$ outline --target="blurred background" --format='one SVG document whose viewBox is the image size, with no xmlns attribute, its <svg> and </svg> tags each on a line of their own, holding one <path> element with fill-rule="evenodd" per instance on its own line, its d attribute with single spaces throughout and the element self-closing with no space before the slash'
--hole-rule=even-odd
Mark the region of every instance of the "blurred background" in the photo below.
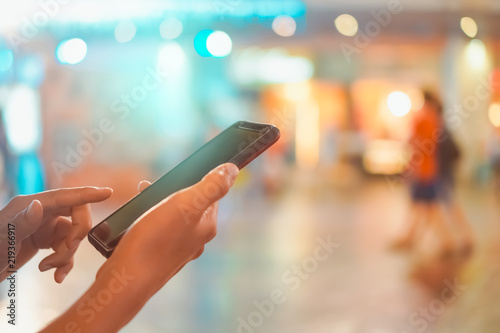
<svg viewBox="0 0 500 333">
<path fill-rule="evenodd" d="M 500 153 L 500 0 L 360 0 L 356 1 L 288 0 L 147 0 L 139 1 L 23 0 L 3 3 L 0 12 L 0 170 L 2 207 L 12 196 L 61 187 L 89 185 L 113 187 L 113 198 L 92 208 L 96 224 L 135 194 L 140 180 L 158 178 L 237 119 L 272 123 L 281 129 L 282 139 L 241 173 L 229 196 L 220 203 L 218 235 L 199 260 L 188 265 L 153 298 L 122 332 L 336 332 L 340 333 L 497 332 L 500 325 L 499 239 L 497 182 Z M 462 154 L 457 172 L 456 199 L 474 233 L 474 250 L 461 252 L 457 236 L 457 251 L 443 260 L 435 232 L 427 233 L 410 252 L 391 252 L 391 244 L 404 232 L 412 213 L 405 170 L 413 119 L 424 104 L 423 90 L 432 90 L 443 102 L 444 118 Z M 1 321 L 2 332 L 35 332 L 66 309 L 90 286 L 104 258 L 86 241 L 77 254 L 75 267 L 62 285 L 56 285 L 51 273 L 40 273 L 36 266 L 47 252 L 41 253 L 19 272 L 18 326 L 14 328 Z M 314 256 L 318 247 L 329 241 L 337 244 L 323 261 Z M 283 291 L 283 302 L 269 307 L 273 292 Z M 0 284 L 0 305 L 6 305 L 5 284 Z"/>
</svg>

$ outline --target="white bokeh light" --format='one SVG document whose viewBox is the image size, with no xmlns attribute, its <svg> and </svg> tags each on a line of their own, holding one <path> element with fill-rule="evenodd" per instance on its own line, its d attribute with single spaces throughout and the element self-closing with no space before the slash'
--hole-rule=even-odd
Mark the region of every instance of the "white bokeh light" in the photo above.
<svg viewBox="0 0 500 333">
<path fill-rule="evenodd" d="M 131 21 L 126 20 L 128 21 L 123 21 L 118 24 L 115 28 L 114 35 L 115 35 L 115 39 L 120 43 L 125 43 L 130 41 L 135 37 L 137 29 L 135 24 Z"/>
<path fill-rule="evenodd" d="M 466 48 L 466 58 L 468 63 L 472 68 L 479 69 L 483 68 L 486 64 L 487 58 L 487 52 L 486 48 L 484 44 L 481 40 L 477 39 L 472 39 L 469 43 Z"/>
<path fill-rule="evenodd" d="M 171 17 L 166 19 L 161 23 L 160 28 L 160 34 L 164 39 L 171 40 L 176 38 L 180 36 L 183 31 L 183 26 L 181 21 L 174 17 Z"/>
<path fill-rule="evenodd" d="M 221 31 L 215 31 L 209 35 L 207 39 L 206 46 L 209 53 L 214 57 L 224 57 L 230 54 L 232 50 L 232 43 L 231 39 L 225 32 Z"/>
<path fill-rule="evenodd" d="M 412 107 L 412 103 L 410 97 L 405 93 L 400 91 L 396 91 L 390 93 L 387 98 L 387 105 L 391 114 L 397 117 L 402 117 L 409 113 Z"/>
<path fill-rule="evenodd" d="M 76 38 L 71 39 L 63 41 L 58 46 L 56 50 L 56 56 L 60 63 L 65 64 L 76 64 L 82 61 L 85 57 L 87 53 L 87 44 L 82 39 Z"/>
<path fill-rule="evenodd" d="M 158 55 L 158 69 L 162 71 L 170 74 L 174 74 L 181 73 L 185 67 L 186 61 L 186 55 L 182 47 L 175 41 L 171 41 L 166 44 L 159 50 Z"/>
<path fill-rule="evenodd" d="M 11 92 L 5 108 L 5 112 L 4 117 L 8 142 L 11 150 L 17 154 L 29 153 L 35 151 L 39 148 L 41 140 L 40 110 L 39 108 L 40 102 L 37 92 L 32 88 L 25 85 L 20 85 L 13 88 Z"/>
<path fill-rule="evenodd" d="M 278 35 L 284 37 L 290 37 L 294 35 L 296 31 L 296 23 L 294 19 L 290 16 L 284 15 L 280 15 L 275 18 L 272 24 L 273 31 Z"/>
</svg>

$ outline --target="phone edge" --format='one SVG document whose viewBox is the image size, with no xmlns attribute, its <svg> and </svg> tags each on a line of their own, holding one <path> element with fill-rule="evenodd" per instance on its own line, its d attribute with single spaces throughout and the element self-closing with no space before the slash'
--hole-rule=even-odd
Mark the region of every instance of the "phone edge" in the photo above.
<svg viewBox="0 0 500 333">
<path fill-rule="evenodd" d="M 243 124 L 249 124 L 261 126 L 270 129 L 253 142 L 245 149 L 232 158 L 228 163 L 237 164 L 232 162 L 236 158 L 247 151 L 254 148 L 253 145 L 264 137 L 269 134 L 273 134 L 272 141 L 263 146 L 240 166 L 237 168 L 241 170 L 259 156 L 271 146 L 279 140 L 281 133 L 279 129 L 275 125 L 271 124 L 262 123 L 246 121 L 238 121 L 233 124 L 218 134 L 219 135 L 233 126 L 239 127 Z M 114 212 L 97 224 L 88 232 L 87 237 L 89 241 L 104 257 L 109 258 L 114 251 L 114 249 L 110 249 L 103 244 L 91 233 L 97 226 L 106 221 L 107 218 L 115 213 Z M 122 206 L 126 205 L 141 193 L 139 193 L 127 201 Z M 188 157 L 194 154 L 203 148 L 208 141 L 190 155 Z M 164 174 L 165 177 L 173 168 Z M 247 128 L 247 130 L 257 130 L 255 129 Z M 163 176 L 154 181 L 155 182 L 163 177 Z"/>
</svg>

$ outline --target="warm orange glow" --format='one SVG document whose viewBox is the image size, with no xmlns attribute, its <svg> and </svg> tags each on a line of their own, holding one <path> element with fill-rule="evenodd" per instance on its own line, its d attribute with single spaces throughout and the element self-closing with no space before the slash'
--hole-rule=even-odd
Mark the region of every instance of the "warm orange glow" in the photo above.
<svg viewBox="0 0 500 333">
<path fill-rule="evenodd" d="M 317 104 L 313 102 L 305 102 L 297 104 L 296 115 L 296 157 L 298 166 L 305 168 L 313 168 L 318 164 L 319 158 L 319 149 L 320 141 L 319 132 L 320 128 L 319 123 L 319 108 Z"/>
<path fill-rule="evenodd" d="M 309 83 L 307 82 L 298 82 L 296 83 L 289 83 L 284 85 L 284 96 L 289 100 L 293 102 L 297 102 L 307 100 L 310 96 L 311 92 L 311 88 Z"/>
<path fill-rule="evenodd" d="M 490 121 L 494 127 L 500 127 L 500 104 L 496 103 L 495 103 L 490 106 L 488 114 Z"/>
</svg>

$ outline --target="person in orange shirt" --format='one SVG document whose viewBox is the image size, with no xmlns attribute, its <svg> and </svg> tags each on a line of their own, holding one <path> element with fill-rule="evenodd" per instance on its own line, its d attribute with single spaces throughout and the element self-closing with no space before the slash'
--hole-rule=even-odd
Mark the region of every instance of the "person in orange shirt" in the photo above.
<svg viewBox="0 0 500 333">
<path fill-rule="evenodd" d="M 453 249 L 453 240 L 451 234 L 447 228 L 439 204 L 439 168 L 437 151 L 442 132 L 440 112 L 441 106 L 438 100 L 430 93 L 426 92 L 424 95 L 425 101 L 423 107 L 416 114 L 413 123 L 412 134 L 409 142 L 411 149 L 411 157 L 405 175 L 410 180 L 410 184 L 412 203 L 412 220 L 409 228 L 405 236 L 395 244 L 396 248 L 408 248 L 412 246 L 419 228 L 429 225 L 434 223 L 443 241 L 444 254 L 448 254 Z"/>
</svg>

